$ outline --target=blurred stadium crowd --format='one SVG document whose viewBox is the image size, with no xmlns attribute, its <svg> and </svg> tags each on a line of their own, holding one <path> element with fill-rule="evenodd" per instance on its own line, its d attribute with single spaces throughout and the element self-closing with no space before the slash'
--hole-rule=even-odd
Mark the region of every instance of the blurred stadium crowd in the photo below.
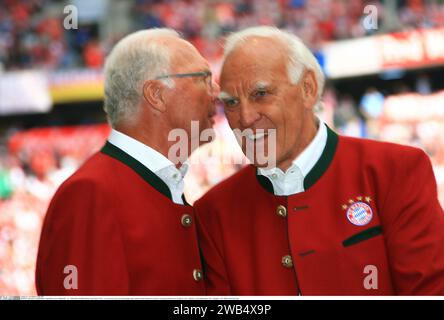
<svg viewBox="0 0 444 320">
<path fill-rule="evenodd" d="M 314 50 L 326 41 L 360 37 L 376 32 L 362 28 L 363 7 L 368 3 L 377 6 L 379 25 L 377 32 L 381 33 L 420 28 L 431 28 L 444 25 L 444 10 L 443 1 L 426 1 L 420 0 L 398 1 L 386 1 L 385 6 L 380 5 L 382 1 L 344 0 L 281 0 L 274 1 L 258 0 L 211 1 L 205 0 L 178 0 L 150 1 L 138 0 L 124 5 L 132 17 L 130 29 L 137 29 L 168 26 L 179 31 L 196 45 L 207 58 L 217 57 L 220 53 L 220 37 L 229 32 L 249 26 L 265 24 L 287 29 L 295 33 Z M 122 35 L 111 31 L 104 37 L 93 24 L 86 25 L 75 33 L 65 30 L 62 23 L 63 11 L 57 9 L 65 2 L 50 0 L 2 0 L 3 4 L 0 8 L 0 59 L 5 69 L 28 68 L 64 68 L 77 67 L 100 68 L 106 54 L 112 46 Z"/>
<path fill-rule="evenodd" d="M 42 70 L 101 69 L 106 55 L 115 43 L 128 32 L 139 29 L 166 26 L 178 30 L 197 47 L 216 69 L 220 66 L 224 35 L 232 31 L 255 25 L 275 25 L 295 33 L 307 43 L 322 63 L 321 47 L 328 42 L 409 30 L 444 27 L 444 0 L 427 1 L 417 0 L 396 1 L 290 0 L 267 1 L 261 0 L 205 1 L 201 0 L 161 1 L 142 1 L 96 0 L 93 8 L 87 5 L 88 1 L 26 0 L 1 0 L 0 13 L 0 78 L 4 72 L 34 69 Z M 69 126 L 61 120 L 60 125 L 40 129 L 41 123 L 36 119 L 24 130 L 22 118 L 15 116 L 0 123 L 0 295 L 34 295 L 34 266 L 41 225 L 48 204 L 57 187 L 90 155 L 102 146 L 109 131 L 103 113 L 98 124 Z M 415 106 L 429 103 L 422 100 L 432 96 L 441 104 L 444 100 L 441 91 L 444 87 L 438 80 L 442 73 L 422 71 L 410 74 L 410 78 L 386 82 L 362 79 L 358 91 L 348 82 L 328 81 L 324 97 L 324 107 L 319 117 L 343 134 L 413 145 L 424 149 L 431 157 L 440 190 L 440 200 L 444 205 L 444 117 L 438 118 L 433 114 L 425 118 L 422 109 L 415 107 L 402 120 L 392 115 L 405 112 L 398 110 L 404 96 Z M 197 151 L 192 157 L 205 157 L 205 162 L 192 167 L 186 179 L 186 193 L 191 203 L 210 187 L 240 168 L 240 164 L 229 164 L 243 158 L 221 111 L 216 120 L 217 140 Z M 63 7 L 70 3 L 79 8 L 81 22 L 78 30 L 65 30 L 63 26 Z M 375 5 L 378 10 L 378 30 L 368 30 L 362 27 L 363 9 L 367 3 Z M 91 10 L 89 15 L 82 17 L 82 11 Z"/>
</svg>

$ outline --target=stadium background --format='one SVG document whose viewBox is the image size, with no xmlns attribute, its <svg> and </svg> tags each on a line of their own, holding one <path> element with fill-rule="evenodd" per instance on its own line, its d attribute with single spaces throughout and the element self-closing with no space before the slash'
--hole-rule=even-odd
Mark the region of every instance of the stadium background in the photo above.
<svg viewBox="0 0 444 320">
<path fill-rule="evenodd" d="M 320 118 L 342 134 L 407 144 L 424 149 L 431 158 L 439 188 L 440 202 L 444 201 L 444 0 L 367 1 L 301 0 L 266 1 L 262 0 L 205 1 L 199 0 L 164 1 L 80 0 L 65 1 L 48 0 L 0 0 L 0 295 L 34 295 L 34 266 L 41 225 L 49 202 L 57 187 L 90 155 L 103 145 L 109 130 L 102 107 L 103 89 L 102 67 L 105 56 L 122 36 L 139 29 L 168 26 L 179 31 L 196 46 L 210 62 L 216 78 L 219 70 L 224 35 L 232 31 L 255 25 L 275 25 L 295 33 L 307 43 L 318 59 L 328 79 Z M 191 203 L 210 187 L 240 168 L 243 158 L 220 108 L 215 125 L 218 138 L 192 155 L 201 161 L 192 167 L 186 178 L 186 195 Z M 78 29 L 65 29 L 63 23 L 67 14 L 62 11 L 69 4 L 74 5 L 78 13 Z M 377 10 L 377 29 L 365 28 L 365 5 L 374 5 Z"/>
</svg>

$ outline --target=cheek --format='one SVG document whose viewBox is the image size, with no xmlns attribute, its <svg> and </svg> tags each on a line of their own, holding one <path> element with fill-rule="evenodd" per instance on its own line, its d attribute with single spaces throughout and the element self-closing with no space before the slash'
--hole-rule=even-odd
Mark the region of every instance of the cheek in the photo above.
<svg viewBox="0 0 444 320">
<path fill-rule="evenodd" d="M 225 112 L 225 116 L 228 122 L 229 126 L 233 129 L 238 128 L 240 127 L 240 123 L 239 118 L 240 120 L 239 112 L 235 112 L 231 111 L 229 112 Z"/>
<path fill-rule="evenodd" d="M 299 114 L 296 109 L 290 113 L 286 119 L 286 136 L 285 140 L 283 144 L 285 153 L 292 152 L 298 145 L 300 136 L 300 132 L 302 127 L 302 122 L 305 121 L 303 117 L 303 113 Z"/>
<path fill-rule="evenodd" d="M 205 108 L 202 102 L 202 98 L 195 92 L 190 90 L 186 90 L 178 97 L 177 102 L 178 104 L 176 109 L 177 111 L 176 117 L 184 121 L 189 122 L 192 120 L 198 120 L 201 118 L 200 116 Z"/>
<path fill-rule="evenodd" d="M 208 109 L 210 105 L 211 101 L 211 97 L 206 89 L 205 90 L 201 89 L 199 89 L 192 92 L 190 94 L 190 104 L 192 104 L 195 108 L 196 112 L 202 114 L 208 114 Z"/>
<path fill-rule="evenodd" d="M 277 132 L 276 139 L 276 151 L 278 157 L 289 152 L 293 145 L 294 145 L 297 138 L 299 123 L 301 120 L 301 115 L 298 115 L 297 109 L 295 105 L 284 104 L 279 108 L 277 108 L 274 117 L 274 123 L 276 127 Z"/>
</svg>

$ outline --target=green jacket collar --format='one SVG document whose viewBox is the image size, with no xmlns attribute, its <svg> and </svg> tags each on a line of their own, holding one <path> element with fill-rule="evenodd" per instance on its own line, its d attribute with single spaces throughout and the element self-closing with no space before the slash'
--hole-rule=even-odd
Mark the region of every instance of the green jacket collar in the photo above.
<svg viewBox="0 0 444 320">
<path fill-rule="evenodd" d="M 170 191 L 167 185 L 155 174 L 145 166 L 128 154 L 119 148 L 115 146 L 107 141 L 104 146 L 101 150 L 101 152 L 125 164 L 136 172 L 140 176 L 149 184 L 159 192 L 167 197 L 172 201 L 172 196 Z M 184 202 L 186 205 L 187 203 L 185 200 Z"/>
</svg>

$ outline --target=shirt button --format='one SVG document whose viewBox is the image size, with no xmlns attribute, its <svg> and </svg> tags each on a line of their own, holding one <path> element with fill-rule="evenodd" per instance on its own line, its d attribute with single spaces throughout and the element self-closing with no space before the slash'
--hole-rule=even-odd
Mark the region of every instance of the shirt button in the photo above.
<svg viewBox="0 0 444 320">
<path fill-rule="evenodd" d="M 282 257 L 282 265 L 287 268 L 292 268 L 293 266 L 292 257 L 290 255 L 286 255 Z"/>
<path fill-rule="evenodd" d="M 277 175 L 278 174 L 274 173 L 271 175 L 272 179 L 277 179 Z"/>
<path fill-rule="evenodd" d="M 285 206 L 281 205 L 279 205 L 276 210 L 277 215 L 284 218 L 287 217 L 287 210 Z"/>
<path fill-rule="evenodd" d="M 198 282 L 202 280 L 203 278 L 203 274 L 201 270 L 199 269 L 194 269 L 193 272 L 193 276 L 194 280 Z"/>
<path fill-rule="evenodd" d="M 192 217 L 189 215 L 187 214 L 183 214 L 181 218 L 181 222 L 184 227 L 190 227 L 192 223 Z"/>
</svg>

